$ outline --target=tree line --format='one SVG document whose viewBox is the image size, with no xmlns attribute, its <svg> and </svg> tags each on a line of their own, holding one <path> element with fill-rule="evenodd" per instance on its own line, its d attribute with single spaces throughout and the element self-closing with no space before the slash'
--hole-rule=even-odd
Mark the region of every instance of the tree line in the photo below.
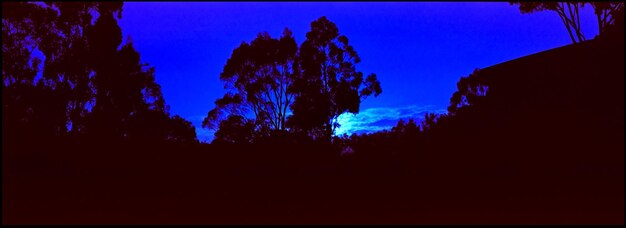
<svg viewBox="0 0 626 228">
<path fill-rule="evenodd" d="M 155 69 L 142 61 L 131 41 L 122 42 L 122 33 L 117 20 L 121 19 L 122 3 L 97 3 L 49 2 L 45 3 L 13 2 L 3 4 L 3 116 L 4 130 L 14 141 L 58 138 L 87 140 L 91 139 L 112 140 L 152 140 L 188 142 L 196 142 L 195 130 L 190 122 L 179 116 L 171 116 L 160 89 L 154 78 Z M 312 23 L 306 39 L 299 47 L 287 27 L 280 38 L 273 38 L 262 32 L 250 43 L 244 42 L 233 51 L 220 76 L 229 92 L 215 102 L 216 107 L 209 112 L 202 125 L 216 130 L 216 142 L 251 143 L 287 135 L 295 135 L 306 140 L 329 141 L 338 125 L 336 118 L 344 112 L 358 113 L 361 100 L 371 95 L 377 96 L 383 91 L 375 74 L 365 76 L 354 67 L 361 60 L 345 35 L 341 35 L 336 25 L 323 16 Z"/>
<path fill-rule="evenodd" d="M 18 141 L 49 138 L 121 140 L 197 142 L 194 125 L 181 117 L 170 115 L 159 86 L 154 79 L 155 68 L 140 61 L 140 55 L 129 40 L 123 44 L 121 29 L 116 21 L 121 19 L 122 3 L 106 2 L 97 3 L 59 2 L 34 3 L 26 2 L 3 2 L 2 30 L 3 64 L 3 138 Z M 333 142 L 335 129 L 340 126 L 336 118 L 343 113 L 358 113 L 361 102 L 369 96 L 377 96 L 383 92 L 376 74 L 365 75 L 356 69 L 360 57 L 345 35 L 327 17 L 320 17 L 311 23 L 305 39 L 299 46 L 289 29 L 285 28 L 280 37 L 272 37 L 266 32 L 261 32 L 250 42 L 243 42 L 233 50 L 219 77 L 227 90 L 203 120 L 202 126 L 215 131 L 215 143 L 310 142 Z M 566 3 L 510 2 L 519 5 L 522 13 L 544 10 L 556 11 L 563 20 L 575 43 L 584 40 L 579 27 L 578 8 L 588 4 L 595 8 L 601 37 L 615 37 L 623 26 L 623 3 Z M 421 123 L 401 120 L 390 132 L 394 134 L 416 135 L 430 131 L 460 113 L 468 112 L 466 106 L 479 106 L 492 85 L 470 76 L 461 79 L 446 114 L 436 115 L 429 112 Z M 390 133 L 380 132 L 372 135 Z"/>
</svg>

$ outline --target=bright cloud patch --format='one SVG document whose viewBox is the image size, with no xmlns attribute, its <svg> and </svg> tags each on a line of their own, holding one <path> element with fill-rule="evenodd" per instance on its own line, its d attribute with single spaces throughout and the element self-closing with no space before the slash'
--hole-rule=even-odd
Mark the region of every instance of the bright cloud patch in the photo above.
<svg viewBox="0 0 626 228">
<path fill-rule="evenodd" d="M 424 118 L 424 114 L 429 113 L 427 112 L 441 114 L 447 111 L 444 109 L 436 109 L 434 105 L 420 106 L 412 105 L 405 107 L 392 107 L 372 108 L 363 110 L 357 114 L 345 113 L 338 117 L 338 121 L 341 126 L 336 129 L 335 135 L 341 135 L 346 134 L 350 135 L 356 133 L 360 134 L 363 133 L 369 133 L 389 129 L 396 125 L 399 120 L 401 119 L 405 120 L 413 118 L 419 123 Z"/>
</svg>

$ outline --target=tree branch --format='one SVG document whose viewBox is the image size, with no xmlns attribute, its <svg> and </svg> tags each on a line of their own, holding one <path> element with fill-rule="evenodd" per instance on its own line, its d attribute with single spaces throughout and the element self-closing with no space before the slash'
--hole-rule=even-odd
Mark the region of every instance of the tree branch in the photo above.
<svg viewBox="0 0 626 228">
<path fill-rule="evenodd" d="M 577 43 L 577 42 L 572 33 L 571 29 L 569 25 L 569 20 L 568 20 L 563 7 L 559 4 L 556 9 L 557 13 L 561 19 L 564 24 L 573 43 Z"/>
</svg>

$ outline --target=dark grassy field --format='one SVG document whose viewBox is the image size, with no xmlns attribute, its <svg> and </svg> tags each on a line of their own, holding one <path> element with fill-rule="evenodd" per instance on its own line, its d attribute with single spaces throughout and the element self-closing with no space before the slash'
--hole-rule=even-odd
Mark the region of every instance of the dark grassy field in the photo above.
<svg viewBox="0 0 626 228">
<path fill-rule="evenodd" d="M 485 173 L 466 172 L 459 166 L 455 168 L 424 164 L 421 169 L 403 170 L 393 164 L 356 164 L 346 157 L 323 155 L 327 148 L 300 148 L 287 151 L 291 156 L 258 148 L 217 148 L 213 146 L 186 146 L 166 145 L 150 148 L 134 147 L 129 145 L 107 146 L 52 153 L 55 147 L 35 148 L 28 153 L 5 154 L 3 169 L 3 224 L 223 224 L 275 223 L 318 224 L 426 223 L 463 224 L 470 223 L 493 224 L 618 224 L 623 223 L 623 163 L 617 162 L 613 165 L 591 163 L 551 170 L 543 170 L 538 166 L 519 164 L 499 164 L 483 169 Z"/>
</svg>

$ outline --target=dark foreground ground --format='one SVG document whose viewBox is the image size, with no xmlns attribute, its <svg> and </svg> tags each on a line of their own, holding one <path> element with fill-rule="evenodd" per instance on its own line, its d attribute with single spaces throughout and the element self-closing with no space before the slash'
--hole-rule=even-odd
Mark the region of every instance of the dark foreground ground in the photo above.
<svg viewBox="0 0 626 228">
<path fill-rule="evenodd" d="M 623 161 L 597 163 L 581 160 L 542 166 L 539 162 L 499 164 L 476 167 L 440 165 L 435 157 L 416 162 L 411 169 L 395 160 L 358 163 L 348 157 L 337 156 L 328 148 L 304 147 L 270 151 L 261 147 L 233 147 L 160 145 L 151 147 L 127 145 L 102 145 L 83 149 L 60 150 L 64 145 L 34 145 L 19 152 L 3 152 L 3 224 L 10 224 L 302 224 L 586 224 L 624 224 L 624 188 Z"/>
</svg>

